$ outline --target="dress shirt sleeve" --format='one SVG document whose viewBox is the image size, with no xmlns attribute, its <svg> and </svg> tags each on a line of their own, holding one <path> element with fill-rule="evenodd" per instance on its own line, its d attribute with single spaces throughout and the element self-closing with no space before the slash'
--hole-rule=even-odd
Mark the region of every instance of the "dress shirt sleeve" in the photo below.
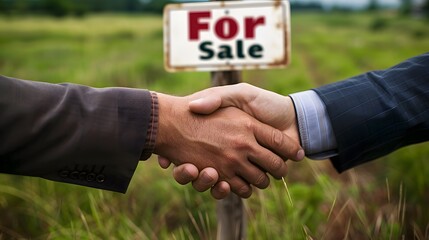
<svg viewBox="0 0 429 240">
<path fill-rule="evenodd" d="M 295 106 L 301 143 L 306 153 L 307 157 L 317 160 L 330 158 L 337 155 L 337 144 L 330 120 L 324 104 L 315 91 L 309 90 L 302 92 L 290 95 Z"/>
</svg>

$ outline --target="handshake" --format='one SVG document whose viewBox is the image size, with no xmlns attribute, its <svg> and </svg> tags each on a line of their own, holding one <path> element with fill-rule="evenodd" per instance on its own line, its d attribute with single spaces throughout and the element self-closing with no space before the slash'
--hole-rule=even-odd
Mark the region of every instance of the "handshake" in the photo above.
<svg viewBox="0 0 429 240">
<path fill-rule="evenodd" d="M 173 173 L 177 182 L 184 184 L 192 182 L 195 189 L 202 192 L 210 189 L 214 198 L 223 199 L 232 191 L 244 199 L 252 195 L 252 186 L 263 189 L 269 186 L 269 174 L 278 179 L 287 175 L 287 160 L 300 161 L 306 156 L 312 159 L 330 159 L 336 170 L 341 172 L 390 153 L 401 147 L 429 140 L 429 53 L 425 53 L 385 70 L 369 72 L 311 90 L 284 96 L 246 84 L 211 88 L 185 97 L 180 97 L 151 93 L 147 90 L 116 88 L 97 89 L 71 84 L 50 84 L 21 80 L 0 76 L 0 153 L 0 173 L 41 177 L 47 179 L 115 191 L 125 192 L 133 175 L 139 159 L 147 159 L 153 153 L 160 155 L 159 164 L 165 169 L 172 163 L 176 166 Z"/>
<path fill-rule="evenodd" d="M 159 163 L 161 167 L 168 168 L 172 162 L 175 166 L 173 173 L 175 180 L 181 184 L 193 183 L 193 187 L 199 191 L 205 191 L 211 188 L 211 193 L 214 198 L 219 199 L 225 198 L 231 191 L 243 198 L 249 198 L 252 194 L 252 186 L 262 189 L 267 188 L 270 183 L 269 174 L 279 180 L 287 174 L 286 160 L 301 161 L 305 155 L 304 151 L 300 144 L 295 108 L 291 98 L 284 96 L 249 85 L 241 83 L 236 85 L 210 88 L 186 97 L 175 97 L 158 93 L 159 109 L 159 124 L 154 153 L 159 154 Z"/>
<path fill-rule="evenodd" d="M 306 156 L 312 159 L 330 159 L 336 170 L 341 172 L 390 153 L 404 146 L 429 141 L 429 53 L 425 53 L 385 70 L 369 72 L 311 90 L 284 96 L 246 84 L 211 88 L 185 97 L 175 97 L 163 94 L 152 94 L 146 90 L 117 88 L 96 89 L 72 84 L 51 84 L 26 81 L 0 76 L 0 153 L 0 173 L 41 177 L 47 179 L 121 192 L 125 192 L 137 166 L 138 158 L 147 159 L 153 153 L 160 155 L 159 164 L 165 169 L 172 163 L 176 166 L 173 173 L 177 182 L 184 184 L 192 182 L 195 189 L 202 191 L 210 189 L 214 198 L 223 199 L 232 191 L 244 199 L 252 195 L 252 186 L 263 189 L 269 186 L 269 174 L 278 179 L 287 175 L 287 160 L 300 161 Z"/>
</svg>

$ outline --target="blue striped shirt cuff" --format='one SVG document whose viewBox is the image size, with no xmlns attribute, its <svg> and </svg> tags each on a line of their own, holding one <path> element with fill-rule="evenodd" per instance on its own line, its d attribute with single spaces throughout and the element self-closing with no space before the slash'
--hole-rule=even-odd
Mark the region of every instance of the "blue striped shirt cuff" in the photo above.
<svg viewBox="0 0 429 240">
<path fill-rule="evenodd" d="M 292 99 L 295 106 L 297 117 L 298 125 L 302 147 L 303 147 L 308 158 L 317 160 L 332 158 L 337 155 L 337 144 L 330 120 L 324 104 L 316 92 L 311 90 L 289 95 Z"/>
</svg>

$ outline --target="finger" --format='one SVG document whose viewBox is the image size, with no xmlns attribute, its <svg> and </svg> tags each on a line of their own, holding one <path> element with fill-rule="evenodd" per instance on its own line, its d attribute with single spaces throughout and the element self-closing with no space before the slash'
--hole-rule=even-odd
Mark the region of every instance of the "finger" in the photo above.
<svg viewBox="0 0 429 240">
<path fill-rule="evenodd" d="M 257 167 L 252 164 L 243 164 L 237 171 L 238 175 L 244 179 L 242 180 L 244 180 L 258 188 L 263 189 L 267 188 L 269 186 L 270 182 L 269 178 L 261 169 Z"/>
<path fill-rule="evenodd" d="M 286 176 L 288 171 L 288 168 L 286 162 L 281 158 L 272 152 L 262 147 L 260 147 L 256 149 L 254 153 L 251 153 L 248 157 L 250 161 L 261 168 L 269 173 L 274 177 L 277 179 L 281 179 L 281 178 Z"/>
<path fill-rule="evenodd" d="M 252 194 L 252 190 L 251 186 L 239 177 L 235 177 L 233 178 L 228 180 L 229 185 L 230 183 L 231 191 L 233 192 L 242 198 L 249 198 Z"/>
<path fill-rule="evenodd" d="M 197 179 L 199 172 L 197 168 L 197 167 L 192 164 L 185 164 L 178 166 L 174 167 L 173 172 L 173 176 L 176 181 L 180 184 L 184 185 L 189 183 Z"/>
<path fill-rule="evenodd" d="M 201 98 L 190 102 L 189 105 L 190 110 L 195 113 L 204 114 L 210 114 L 212 113 L 221 107 L 222 101 L 221 97 L 219 96 L 206 96 L 208 97 Z"/>
<path fill-rule="evenodd" d="M 161 168 L 166 169 L 171 165 L 171 160 L 170 162 L 167 158 L 160 156 L 158 156 L 158 162 L 161 167 Z"/>
<path fill-rule="evenodd" d="M 201 171 L 197 179 L 192 184 L 195 189 L 200 192 L 203 192 L 209 189 L 216 184 L 219 178 L 218 172 L 213 168 L 209 168 L 206 168 Z"/>
<path fill-rule="evenodd" d="M 289 159 L 296 161 L 299 161 L 303 159 L 305 154 L 304 151 L 297 141 L 294 140 L 279 130 L 267 125 L 260 123 L 255 124 L 254 132 L 256 140 L 263 146 L 271 150 L 281 156 L 284 160 Z"/>
<path fill-rule="evenodd" d="M 222 199 L 226 198 L 230 193 L 231 191 L 230 186 L 227 182 L 223 181 L 221 181 L 214 185 L 211 190 L 211 194 L 214 198 L 219 200 Z"/>
</svg>

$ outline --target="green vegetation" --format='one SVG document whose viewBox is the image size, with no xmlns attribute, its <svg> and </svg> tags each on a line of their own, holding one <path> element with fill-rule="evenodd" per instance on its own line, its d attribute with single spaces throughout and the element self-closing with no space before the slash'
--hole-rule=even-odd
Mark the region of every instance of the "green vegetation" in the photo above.
<svg viewBox="0 0 429 240">
<path fill-rule="evenodd" d="M 429 239 L 429 213 L 426 205 L 429 200 L 429 154 L 428 143 L 407 147 L 377 161 L 363 165 L 340 175 L 335 172 L 328 161 L 305 161 L 301 163 L 289 163 L 290 173 L 286 180 L 294 205 L 289 202 L 284 182 L 273 180 L 270 189 L 256 192 L 245 204 L 249 217 L 248 230 L 249 239 L 412 239 Z M 215 202 L 208 193 L 199 194 L 188 186 L 180 186 L 172 180 L 170 171 L 160 170 L 155 159 L 140 164 L 126 195 L 32 178 L 4 175 L 0 175 L 0 236 L 6 238 L 65 239 L 215 239 L 216 229 Z M 98 87 L 118 86 L 144 88 L 173 94 L 184 95 L 209 87 L 209 73 L 185 73 L 169 74 L 163 69 L 162 20 L 158 16 L 90 15 L 83 19 L 65 18 L 59 20 L 43 17 L 0 17 L 0 71 L 3 75 L 55 83 L 70 82 Z M 367 71 L 389 67 L 405 59 L 429 50 L 429 29 L 426 22 L 417 19 L 397 18 L 395 14 L 383 13 L 374 14 L 340 13 L 319 14 L 307 13 L 292 16 L 293 62 L 287 69 L 244 72 L 246 82 L 284 94 L 300 91 L 346 78 Z"/>
<path fill-rule="evenodd" d="M 0 0 L 0 13 L 11 14 L 15 15 L 18 14 L 40 14 L 49 15 L 57 17 L 62 17 L 72 15 L 81 17 L 89 13 L 98 12 L 96 13 L 105 12 L 151 12 L 160 14 L 166 4 L 174 2 L 171 0 Z"/>
</svg>

